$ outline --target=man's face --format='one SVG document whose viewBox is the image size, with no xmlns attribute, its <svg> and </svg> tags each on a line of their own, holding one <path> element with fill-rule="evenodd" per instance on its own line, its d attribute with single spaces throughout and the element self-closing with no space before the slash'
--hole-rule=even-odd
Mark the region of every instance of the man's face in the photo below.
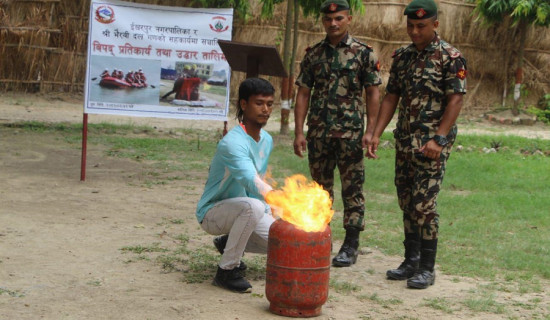
<svg viewBox="0 0 550 320">
<path fill-rule="evenodd" d="M 407 32 L 411 40 L 418 50 L 422 50 L 430 44 L 434 37 L 435 31 L 439 24 L 439 21 L 435 18 L 428 18 L 419 20 L 415 19 L 407 19 Z"/>
<path fill-rule="evenodd" d="M 259 94 L 257 95 L 253 95 L 249 97 L 248 101 L 244 100 L 245 99 L 241 100 L 240 105 L 243 112 L 243 122 L 252 124 L 256 124 L 262 127 L 266 125 L 272 111 L 273 109 L 274 95 L 263 95 Z"/>
<path fill-rule="evenodd" d="M 348 10 L 344 10 L 337 12 L 324 14 L 322 18 L 322 22 L 328 37 L 332 41 L 338 42 L 344 37 L 348 30 L 348 27 L 353 17 L 350 15 Z"/>
</svg>

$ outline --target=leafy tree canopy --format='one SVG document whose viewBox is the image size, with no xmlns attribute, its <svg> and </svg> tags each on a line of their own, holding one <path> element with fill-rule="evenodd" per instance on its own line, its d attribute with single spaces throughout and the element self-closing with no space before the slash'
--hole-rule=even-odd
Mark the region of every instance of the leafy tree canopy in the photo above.
<svg viewBox="0 0 550 320">
<path fill-rule="evenodd" d="M 504 17 L 509 16 L 511 17 L 514 25 L 520 22 L 542 26 L 550 26 L 550 2 L 547 0 L 471 0 L 477 4 L 476 7 L 475 12 L 487 22 L 491 24 L 501 22 Z"/>
</svg>

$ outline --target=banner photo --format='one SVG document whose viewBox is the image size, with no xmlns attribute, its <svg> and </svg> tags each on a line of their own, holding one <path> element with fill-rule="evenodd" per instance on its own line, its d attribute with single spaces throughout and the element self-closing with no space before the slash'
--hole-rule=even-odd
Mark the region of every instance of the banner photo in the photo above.
<svg viewBox="0 0 550 320">
<path fill-rule="evenodd" d="M 90 14 L 84 112 L 94 114 L 110 114 L 152 117 L 215 120 L 227 120 L 229 106 L 230 68 L 216 40 L 231 40 L 233 17 L 233 9 L 203 9 L 157 6 L 107 0 L 103 1 L 92 0 Z"/>
</svg>

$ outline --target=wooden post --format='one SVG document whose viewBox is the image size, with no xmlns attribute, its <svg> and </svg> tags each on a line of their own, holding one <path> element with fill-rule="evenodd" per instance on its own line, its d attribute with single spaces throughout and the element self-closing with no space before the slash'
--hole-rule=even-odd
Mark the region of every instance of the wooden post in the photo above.
<svg viewBox="0 0 550 320">
<path fill-rule="evenodd" d="M 84 112 L 83 116 L 83 120 L 82 139 L 82 144 L 81 165 L 81 174 L 80 179 L 81 181 L 85 181 L 86 173 L 86 168 L 87 146 L 87 142 L 88 120 L 88 114 Z"/>
</svg>

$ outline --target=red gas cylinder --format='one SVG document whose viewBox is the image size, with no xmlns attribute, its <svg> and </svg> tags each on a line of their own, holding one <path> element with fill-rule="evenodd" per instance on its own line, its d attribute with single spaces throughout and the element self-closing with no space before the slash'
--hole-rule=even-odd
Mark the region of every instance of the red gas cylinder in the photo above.
<svg viewBox="0 0 550 320">
<path fill-rule="evenodd" d="M 331 241 L 331 231 L 329 225 L 323 232 L 307 232 L 297 228 L 292 224 L 280 219 L 271 224 L 269 232 L 266 274 L 266 296 L 270 303 L 270 311 L 276 314 L 293 317 L 309 317 L 318 316 L 321 312 L 322 305 L 326 302 L 328 295 L 330 267 Z"/>
</svg>

